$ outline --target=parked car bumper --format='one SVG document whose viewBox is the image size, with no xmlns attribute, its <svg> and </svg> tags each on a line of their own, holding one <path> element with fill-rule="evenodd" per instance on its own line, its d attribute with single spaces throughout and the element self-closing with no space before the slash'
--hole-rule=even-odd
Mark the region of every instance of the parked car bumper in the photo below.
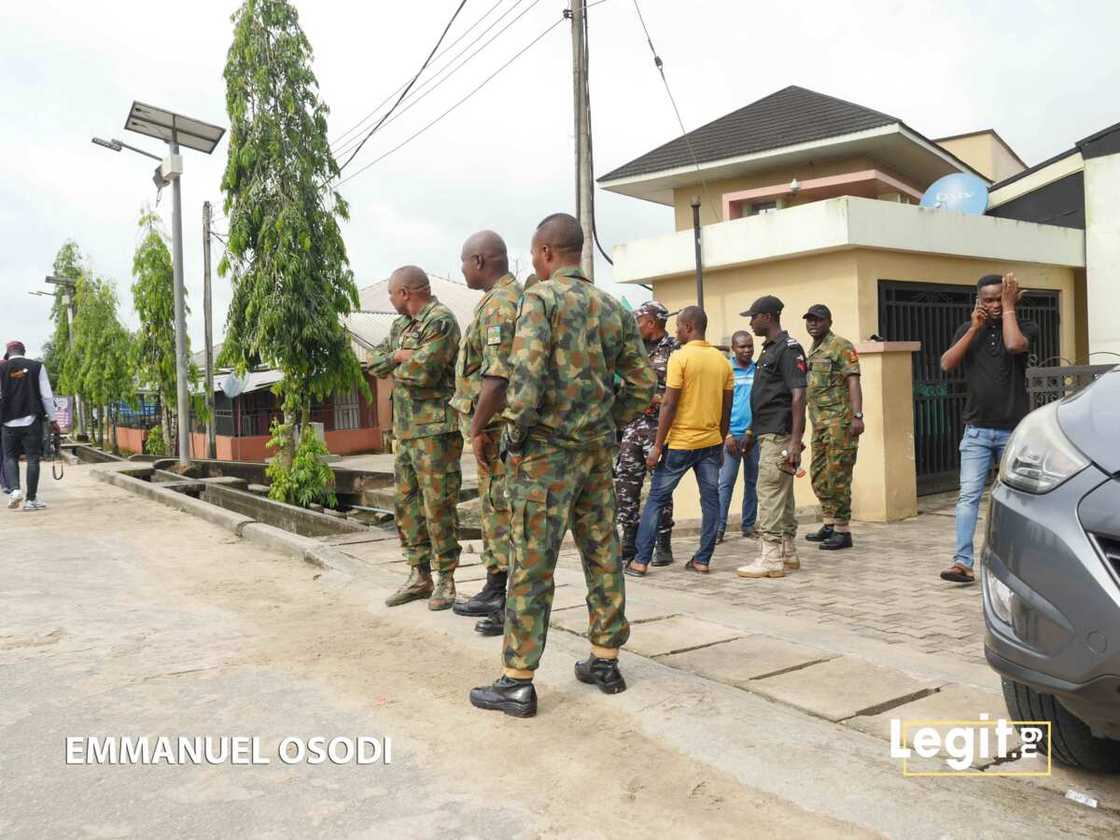
<svg viewBox="0 0 1120 840">
<path fill-rule="evenodd" d="M 1120 559 L 1109 559 L 1113 537 L 1120 547 L 1120 483 L 1091 466 L 1048 494 L 1037 495 L 1021 492 L 999 482 L 993 491 L 987 543 L 982 553 L 983 607 L 986 627 L 985 652 L 989 663 L 998 673 L 1058 698 L 1072 713 L 1103 734 L 1120 738 Z M 997 610 L 992 589 L 1004 585 L 1012 592 Z"/>
</svg>

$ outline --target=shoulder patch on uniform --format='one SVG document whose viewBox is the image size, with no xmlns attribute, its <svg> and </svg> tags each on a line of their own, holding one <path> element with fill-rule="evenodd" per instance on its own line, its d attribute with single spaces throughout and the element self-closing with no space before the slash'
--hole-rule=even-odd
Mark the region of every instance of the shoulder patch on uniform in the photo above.
<svg viewBox="0 0 1120 840">
<path fill-rule="evenodd" d="M 803 355 L 798 355 L 796 362 L 797 367 L 801 373 L 806 373 L 808 369 L 806 361 Z"/>
<path fill-rule="evenodd" d="M 858 363 L 859 359 L 859 353 L 853 348 L 851 348 L 846 351 L 846 356 L 847 360 L 850 364 L 854 364 Z"/>
<path fill-rule="evenodd" d="M 501 325 L 495 325 L 487 328 L 486 337 L 486 341 L 487 345 L 500 345 L 502 337 L 501 329 Z"/>
</svg>

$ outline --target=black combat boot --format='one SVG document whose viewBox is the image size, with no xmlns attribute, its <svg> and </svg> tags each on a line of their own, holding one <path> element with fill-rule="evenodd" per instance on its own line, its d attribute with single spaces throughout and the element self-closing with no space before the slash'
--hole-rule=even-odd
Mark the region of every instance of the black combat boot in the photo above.
<svg viewBox="0 0 1120 840">
<path fill-rule="evenodd" d="M 658 533 L 656 544 L 656 549 L 650 565 L 657 566 L 666 566 L 671 565 L 674 561 L 671 544 L 671 532 Z"/>
<path fill-rule="evenodd" d="M 638 525 L 630 526 L 623 526 L 623 530 L 621 540 L 621 564 L 624 568 L 636 555 L 636 541 L 638 529 Z"/>
<path fill-rule="evenodd" d="M 508 715 L 524 718 L 535 716 L 537 709 L 537 699 L 535 689 L 531 679 L 514 679 L 503 675 L 491 685 L 473 688 L 470 692 L 470 703 L 480 709 L 501 711 Z"/>
<path fill-rule="evenodd" d="M 833 531 L 829 538 L 819 544 L 818 549 L 832 551 L 853 548 L 853 541 L 850 532 L 845 532 Z"/>
<path fill-rule="evenodd" d="M 476 622 L 474 630 L 482 636 L 500 636 L 504 634 L 504 618 L 505 612 L 503 603 L 502 607 Z"/>
<path fill-rule="evenodd" d="M 609 694 L 616 694 L 626 690 L 626 683 L 619 669 L 617 659 L 609 659 L 596 657 L 592 655 L 585 660 L 577 661 L 574 668 L 576 678 L 582 683 L 597 685 L 602 692 Z"/>
<path fill-rule="evenodd" d="M 497 609 L 504 608 L 508 575 L 507 571 L 489 572 L 483 589 L 467 601 L 456 601 L 453 607 L 454 613 L 461 616 L 478 617 L 487 617 Z"/>
<path fill-rule="evenodd" d="M 834 529 L 832 525 L 823 525 L 819 530 L 805 535 L 805 540 L 812 542 L 824 542 L 830 538 L 834 534 Z"/>
</svg>

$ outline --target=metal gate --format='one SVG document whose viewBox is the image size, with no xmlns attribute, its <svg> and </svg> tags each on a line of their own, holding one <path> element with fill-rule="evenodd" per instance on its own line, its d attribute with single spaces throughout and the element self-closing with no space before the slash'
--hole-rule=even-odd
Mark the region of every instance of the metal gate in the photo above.
<svg viewBox="0 0 1120 840">
<path fill-rule="evenodd" d="M 959 442 L 963 427 L 962 415 L 965 401 L 965 384 L 960 370 L 945 374 L 940 368 L 940 357 L 949 346 L 957 329 L 970 319 L 976 296 L 976 287 L 945 284 L 923 284 L 881 279 L 879 283 L 879 335 L 889 341 L 921 341 L 921 350 L 913 355 L 913 390 L 917 487 L 920 496 L 956 488 L 959 484 Z M 1029 360 L 1029 365 L 1059 361 L 1060 341 L 1059 296 L 1058 291 L 1033 291 L 1025 294 L 1018 308 L 1020 317 L 1040 325 L 1040 340 Z"/>
</svg>

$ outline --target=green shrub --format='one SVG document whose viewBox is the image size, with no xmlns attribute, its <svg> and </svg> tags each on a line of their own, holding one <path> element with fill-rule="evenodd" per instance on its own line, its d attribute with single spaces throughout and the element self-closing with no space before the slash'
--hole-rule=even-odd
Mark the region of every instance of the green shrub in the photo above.
<svg viewBox="0 0 1120 840">
<path fill-rule="evenodd" d="M 292 428 L 290 424 L 284 424 L 274 421 L 271 428 L 272 437 L 267 445 L 278 453 L 266 468 L 266 475 L 270 481 L 269 498 L 277 501 L 308 507 L 314 502 L 332 508 L 337 504 L 334 488 L 334 474 L 322 457 L 330 454 L 324 443 L 318 438 L 310 424 L 305 425 L 294 453 L 289 463 L 288 456 Z"/>
<path fill-rule="evenodd" d="M 156 456 L 167 456 L 167 446 L 163 436 L 161 427 L 157 425 L 150 429 L 145 439 L 143 448 L 145 454 Z"/>
</svg>

